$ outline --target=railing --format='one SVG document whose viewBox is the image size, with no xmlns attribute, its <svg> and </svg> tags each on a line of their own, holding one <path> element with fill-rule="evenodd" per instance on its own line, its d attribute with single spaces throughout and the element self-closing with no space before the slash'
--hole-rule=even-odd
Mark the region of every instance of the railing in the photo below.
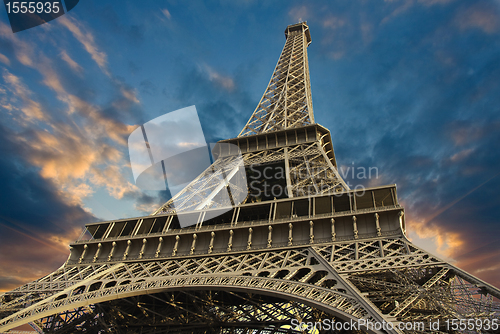
<svg viewBox="0 0 500 334">
<path fill-rule="evenodd" d="M 285 223 L 303 221 L 320 219 L 325 218 L 331 218 L 355 215 L 388 211 L 396 209 L 402 209 L 402 206 L 398 205 L 390 205 L 392 206 L 387 206 L 372 208 L 368 208 L 356 210 L 349 210 L 337 212 L 312 215 L 313 216 L 289 216 L 272 220 L 267 219 L 263 220 L 258 220 L 238 222 L 231 224 L 230 223 L 202 226 L 198 228 L 192 226 L 180 229 L 171 229 L 165 232 L 160 232 L 145 234 L 140 234 L 115 237 L 101 238 L 95 239 L 77 240 L 71 244 L 82 244 L 91 241 L 91 242 L 112 241 L 134 239 L 138 239 L 148 237 L 189 234 L 195 232 L 209 232 L 214 231 L 235 229 L 245 227 L 259 226 L 273 224 Z"/>
<path fill-rule="evenodd" d="M 206 255 L 212 255 L 235 254 L 245 252 L 252 252 L 260 250 L 271 250 L 279 248 L 293 247 L 303 247 L 320 245 L 331 244 L 332 242 L 331 237 L 329 238 L 323 238 L 316 240 L 311 244 L 308 240 L 294 241 L 291 246 L 286 242 L 273 242 L 270 247 L 265 243 L 258 245 L 252 245 L 251 249 L 249 249 L 245 246 L 233 246 L 229 252 L 226 247 L 221 247 L 213 248 L 212 252 L 208 254 L 208 249 L 203 249 L 195 250 L 192 255 L 190 251 L 177 251 L 175 255 L 168 254 L 163 254 L 156 258 L 154 254 L 148 255 L 142 255 L 141 259 L 135 258 L 129 258 L 125 261 L 120 257 L 104 261 L 107 263 L 111 263 L 128 262 L 150 260 L 162 260 L 172 258 Z M 354 240 L 361 241 L 367 239 L 379 237 L 376 233 L 369 233 L 367 234 L 359 234 L 358 239 L 354 239 L 354 236 L 346 237 L 336 237 L 335 243 Z M 402 232 L 394 231 L 389 231 L 387 232 L 382 232 L 380 237 L 392 237 L 400 235 Z M 78 264 L 96 264 L 90 257 L 88 261 L 83 261 Z"/>
</svg>

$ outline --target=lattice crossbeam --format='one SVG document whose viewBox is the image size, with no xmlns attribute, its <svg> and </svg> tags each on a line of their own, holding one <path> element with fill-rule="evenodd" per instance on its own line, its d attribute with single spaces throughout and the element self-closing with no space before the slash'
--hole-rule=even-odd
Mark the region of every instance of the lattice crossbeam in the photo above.
<svg viewBox="0 0 500 334">
<path fill-rule="evenodd" d="M 287 39 L 284 47 L 270 81 L 268 86 L 262 98 L 252 116 L 239 135 L 244 136 L 302 126 L 314 123 L 307 56 L 307 47 L 310 42 L 309 28 L 305 23 L 301 23 L 294 26 L 287 28 Z"/>
</svg>

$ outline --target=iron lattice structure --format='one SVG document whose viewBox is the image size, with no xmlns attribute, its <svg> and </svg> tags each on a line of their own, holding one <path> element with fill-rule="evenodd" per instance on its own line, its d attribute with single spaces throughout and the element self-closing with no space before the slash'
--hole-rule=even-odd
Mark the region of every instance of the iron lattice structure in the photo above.
<svg viewBox="0 0 500 334">
<path fill-rule="evenodd" d="M 266 90 L 251 118 L 240 133 L 239 137 L 304 126 L 314 123 L 307 53 L 307 48 L 311 42 L 311 36 L 307 25 L 297 26 L 288 26 L 285 32 L 286 42 L 273 74 Z"/>
<path fill-rule="evenodd" d="M 150 216 L 88 224 L 82 237 L 70 246 L 71 254 L 62 267 L 48 275 L 0 296 L 0 332 L 28 323 L 40 333 L 178 333 L 295 333 L 309 331 L 292 323 L 328 321 L 343 324 L 361 321 L 373 323 L 372 327 L 352 328 L 352 332 L 399 333 L 497 332 L 493 324 L 500 321 L 500 290 L 414 245 L 406 238 L 404 210 L 398 201 L 395 185 L 365 189 L 361 191 L 349 189 L 338 173 L 329 131 L 313 121 L 306 48 L 311 41 L 308 27 L 304 22 L 286 28 L 287 40 L 269 85 L 255 112 L 239 137 L 222 142 L 239 148 L 237 154 L 221 145 L 215 163 L 174 198 Z M 270 180 L 258 176 L 266 169 L 286 171 Z M 237 173 L 244 173 L 254 184 L 250 187 L 237 181 Z M 261 191 L 274 186 L 287 190 L 277 196 Z M 191 221 L 191 226 L 180 229 L 180 219 Z M 233 206 L 235 197 L 244 198 L 239 205 Z M 349 332 L 321 328 L 320 332 Z M 385 322 L 394 326 L 380 328 L 376 326 Z M 398 328 L 399 322 L 415 326 Z M 231 194 L 224 197 L 223 190 L 229 188 Z"/>
</svg>

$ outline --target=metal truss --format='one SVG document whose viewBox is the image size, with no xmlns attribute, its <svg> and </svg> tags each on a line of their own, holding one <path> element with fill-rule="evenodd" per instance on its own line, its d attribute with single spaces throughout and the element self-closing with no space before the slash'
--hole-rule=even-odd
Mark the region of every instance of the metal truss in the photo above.
<svg viewBox="0 0 500 334">
<path fill-rule="evenodd" d="M 314 322 L 324 318 L 327 314 L 304 304 L 280 299 L 257 294 L 219 290 L 206 291 L 183 291 L 165 292 L 124 298 L 119 300 L 99 304 L 93 309 L 88 309 L 84 312 L 74 312 L 68 320 L 55 317 L 47 317 L 41 324 L 47 333 L 55 332 L 60 333 L 89 332 L 89 329 L 98 332 L 129 333 L 266 333 L 301 333 L 290 325 L 289 319 Z M 107 324 L 103 329 L 102 323 Z"/>
<path fill-rule="evenodd" d="M 233 177 L 243 172 L 242 168 L 270 162 L 283 161 L 287 169 L 287 195 L 291 197 L 314 195 L 349 190 L 348 186 L 339 175 L 334 159 L 329 158 L 328 154 L 333 155 L 333 150 L 328 151 L 327 147 L 332 147 L 329 133 L 323 134 L 318 133 L 315 141 L 290 147 L 282 146 L 275 149 L 266 149 L 238 156 L 220 157 L 206 170 L 186 187 L 153 213 L 153 215 L 176 212 L 233 206 L 251 200 L 247 197 L 244 201 L 234 201 L 248 192 L 246 185 L 240 184 L 241 178 Z M 239 137 L 268 133 L 286 129 L 298 128 L 314 123 L 307 54 L 307 48 L 311 41 L 308 25 L 304 23 L 288 26 L 285 32 L 287 40 L 267 89 L 253 114 L 239 135 Z"/>
<path fill-rule="evenodd" d="M 481 321 L 495 319 L 500 322 L 500 291 L 492 286 L 443 261 L 413 245 L 404 238 L 398 239 L 377 238 L 371 240 L 316 247 L 316 251 L 363 294 L 385 315 L 404 322 L 421 321 L 425 323 L 439 320 L 445 333 L 445 321 L 454 319 L 466 321 L 470 319 Z"/>
<path fill-rule="evenodd" d="M 295 147 L 289 148 L 287 153 L 290 167 L 291 187 L 291 197 L 309 196 L 312 195 L 337 193 L 346 190 L 350 189 L 340 176 L 337 170 L 331 163 L 327 157 L 321 143 L 317 142 L 310 145 L 299 145 Z"/>
<path fill-rule="evenodd" d="M 285 33 L 287 38 L 286 42 L 273 74 L 266 90 L 252 116 L 239 135 L 239 137 L 258 133 L 262 133 L 303 126 L 314 123 L 307 54 L 307 48 L 311 41 L 308 27 L 304 22 L 288 27 Z"/>
<path fill-rule="evenodd" d="M 96 274 L 89 274 L 89 267 L 81 266 L 74 266 L 52 275 L 52 288 L 57 281 L 62 290 L 58 291 L 51 289 L 46 291 L 47 299 L 30 300 L 20 297 L 25 304 L 13 314 L 0 320 L 0 329 L 8 328 L 10 324 L 33 321 L 42 318 L 48 318 L 42 322 L 48 326 L 60 326 L 66 318 L 71 322 L 84 316 L 85 321 L 90 321 L 88 313 L 84 308 L 94 304 L 103 305 L 112 300 L 180 290 L 211 291 L 218 290 L 250 293 L 265 296 L 275 308 L 282 308 L 283 300 L 311 306 L 316 309 L 321 310 L 331 317 L 338 317 L 344 320 L 364 318 L 383 320 L 380 314 L 370 309 L 368 301 L 356 294 L 355 290 L 336 273 L 322 263 L 320 257 L 310 248 L 284 250 L 276 252 L 271 251 L 198 258 L 190 258 L 163 261 L 124 263 L 102 266 Z M 14 311 L 12 304 L 4 304 L 0 310 L 4 314 Z M 290 324 L 292 318 L 280 316 L 283 323 Z M 18 292 L 34 289 L 33 285 L 27 285 Z M 67 278 L 73 281 L 67 287 L 62 289 Z M 265 328 L 270 326 L 264 322 Z M 305 317 L 301 312 L 300 317 Z M 43 284 L 39 282 L 32 284 Z"/>
<path fill-rule="evenodd" d="M 242 177 L 234 177 L 241 173 L 245 173 L 242 157 L 237 155 L 232 156 L 218 158 L 214 163 L 182 190 L 153 213 L 153 215 L 165 213 L 205 209 L 234 206 L 234 202 L 233 198 L 245 197 L 247 193 L 247 188 L 246 184 L 241 184 Z"/>
<path fill-rule="evenodd" d="M 206 296 L 210 292 L 245 294 L 245 298 L 267 298 L 268 303 L 259 302 L 261 306 L 282 309 L 286 300 L 324 312 L 323 316 L 337 318 L 341 321 L 352 319 L 376 319 L 373 321 L 424 321 L 452 319 L 496 319 L 500 317 L 499 291 L 478 279 L 472 279 L 458 269 L 416 247 L 403 238 L 380 238 L 353 241 L 346 241 L 269 251 L 236 253 L 216 256 L 194 257 L 156 261 L 81 266 L 65 266 L 52 274 L 3 296 L 0 312 L 5 316 L 0 322 L 0 330 L 10 329 L 10 325 L 43 319 L 39 326 L 63 334 L 65 328 L 75 328 L 75 323 L 84 328 L 92 327 L 119 333 L 118 326 L 121 322 L 112 320 L 121 318 L 116 314 L 135 314 L 150 296 L 191 292 L 196 296 Z M 274 319 L 257 321 L 261 327 L 251 329 L 269 332 L 290 323 L 293 317 L 280 315 L 280 327 Z M 174 331 L 186 318 L 170 316 L 167 325 L 157 325 L 168 331 Z M 160 312 L 155 322 L 141 325 L 146 329 L 156 325 L 156 321 L 165 322 L 166 317 Z M 234 326 L 219 319 L 210 328 L 220 328 L 224 322 L 227 331 Z M 130 301 L 135 313 L 121 309 L 124 300 Z M 170 298 L 158 297 L 165 302 L 162 307 L 174 307 Z M 238 333 L 250 319 L 240 320 Z M 222 316 L 221 312 L 213 312 L 212 318 Z M 132 326 L 130 321 L 119 326 Z M 185 309 L 195 312 L 196 308 L 189 307 Z M 301 316 L 309 313 L 300 311 Z M 122 332 L 132 332 L 129 328 Z"/>
<path fill-rule="evenodd" d="M 290 197 L 296 197 L 336 193 L 350 189 L 328 157 L 324 149 L 325 143 L 319 140 L 312 142 L 287 147 L 283 147 L 246 153 L 241 156 L 220 157 L 205 171 L 171 199 L 153 213 L 153 215 L 175 212 L 209 209 L 234 206 L 234 198 L 245 198 L 240 202 L 243 204 L 249 201 L 251 193 L 248 189 L 246 184 L 241 184 L 241 177 L 233 177 L 240 175 L 248 168 L 278 162 L 283 162 L 284 166 L 288 166 L 288 172 L 285 176 L 289 185 L 287 189 Z M 229 189 L 231 195 L 226 195 Z"/>
</svg>

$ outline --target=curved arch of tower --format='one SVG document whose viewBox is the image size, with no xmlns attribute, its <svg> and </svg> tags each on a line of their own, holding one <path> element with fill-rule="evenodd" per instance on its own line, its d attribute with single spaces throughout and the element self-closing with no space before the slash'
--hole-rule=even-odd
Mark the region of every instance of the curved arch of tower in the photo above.
<svg viewBox="0 0 500 334">
<path fill-rule="evenodd" d="M 389 333 L 413 332 L 397 327 L 398 323 L 421 323 L 426 326 L 420 332 L 449 332 L 445 321 L 458 320 L 500 321 L 500 290 L 412 244 L 406 237 L 404 208 L 399 204 L 395 184 L 352 191 L 339 174 L 329 130 L 314 122 L 307 55 L 311 35 L 306 22 L 286 27 L 286 42 L 268 86 L 257 107 L 238 137 L 222 141 L 215 162 L 183 190 L 149 216 L 87 224 L 81 238 L 70 245 L 71 253 L 67 261 L 55 272 L 0 296 L 0 333 L 28 323 L 40 333 L 177 333 L 297 333 L 303 331 L 298 322 L 315 323 L 326 319 L 337 322 L 392 323 L 390 327 L 359 328 L 358 332 Z M 269 180 L 260 176 L 269 171 L 283 171 Z M 249 188 L 237 175 L 244 175 L 255 183 Z M 279 194 L 265 194 L 264 189 L 283 189 Z M 427 324 L 438 321 L 438 328 L 429 328 Z M 180 221 L 190 222 L 182 229 Z"/>
</svg>

